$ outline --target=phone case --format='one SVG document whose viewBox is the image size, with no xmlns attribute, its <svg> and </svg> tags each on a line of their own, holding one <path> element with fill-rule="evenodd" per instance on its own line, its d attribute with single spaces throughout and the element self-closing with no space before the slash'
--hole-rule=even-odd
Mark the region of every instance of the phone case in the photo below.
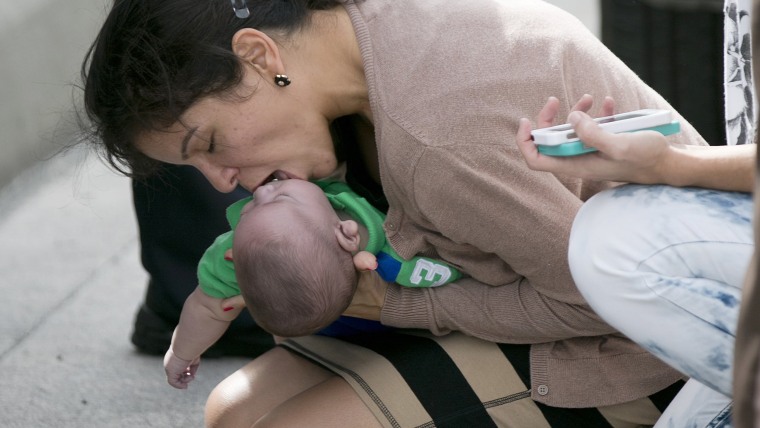
<svg viewBox="0 0 760 428">
<path fill-rule="evenodd" d="M 611 133 L 617 133 L 649 128 L 657 126 L 669 124 L 672 120 L 672 112 L 668 110 L 654 109 L 643 109 L 594 119 L 599 125 L 603 129 Z M 571 124 L 563 124 L 534 130 L 532 134 L 535 144 L 540 145 L 557 145 L 579 140 Z"/>
<path fill-rule="evenodd" d="M 552 145 L 536 145 L 539 152 L 545 155 L 554 156 L 575 156 L 596 151 L 596 148 L 588 147 L 581 141 L 576 139 L 575 141 L 567 142 L 562 144 Z M 680 132 L 680 123 L 677 121 L 673 121 L 667 124 L 622 132 L 631 132 L 647 130 L 651 130 L 659 132 L 665 136 L 675 134 Z"/>
</svg>

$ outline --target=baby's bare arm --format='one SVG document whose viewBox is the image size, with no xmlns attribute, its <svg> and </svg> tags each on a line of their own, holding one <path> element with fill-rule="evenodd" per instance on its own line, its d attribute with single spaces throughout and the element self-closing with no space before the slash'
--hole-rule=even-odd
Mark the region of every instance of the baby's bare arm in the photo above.
<svg viewBox="0 0 760 428">
<path fill-rule="evenodd" d="M 208 296 L 200 288 L 196 288 L 186 300 L 180 318 L 172 339 L 172 348 L 175 354 L 182 359 L 191 360 L 199 356 L 219 339 L 229 326 L 231 322 L 239 315 L 245 305 L 230 305 L 224 308 L 222 303 L 229 301 Z"/>
<path fill-rule="evenodd" d="M 198 286 L 186 300 L 177 326 L 173 334 L 171 346 L 164 359 L 164 365 L 168 382 L 173 386 L 183 390 L 193 378 L 200 362 L 200 355 L 218 340 L 227 329 L 232 321 L 239 315 L 244 306 L 241 299 L 224 299 L 214 298 L 205 294 Z"/>
</svg>

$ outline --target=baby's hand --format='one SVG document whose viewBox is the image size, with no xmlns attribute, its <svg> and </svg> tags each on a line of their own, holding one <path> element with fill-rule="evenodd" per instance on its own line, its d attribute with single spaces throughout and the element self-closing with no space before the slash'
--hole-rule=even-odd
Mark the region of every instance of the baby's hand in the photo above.
<svg viewBox="0 0 760 428">
<path fill-rule="evenodd" d="M 170 348 L 165 355 L 164 360 L 164 366 L 167 377 L 167 380 L 170 385 L 178 389 L 186 389 L 188 385 L 194 378 L 200 363 L 200 358 L 198 357 L 191 361 L 182 359 L 176 356 Z"/>
<path fill-rule="evenodd" d="M 367 271 L 376 270 L 378 265 L 376 256 L 370 252 L 364 251 L 359 251 L 353 258 L 354 265 L 357 271 Z"/>
</svg>

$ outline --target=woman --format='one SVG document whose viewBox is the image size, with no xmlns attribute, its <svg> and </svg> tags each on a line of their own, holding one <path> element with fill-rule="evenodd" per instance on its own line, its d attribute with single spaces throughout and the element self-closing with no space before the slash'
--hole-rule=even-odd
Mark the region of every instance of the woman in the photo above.
<svg viewBox="0 0 760 428">
<path fill-rule="evenodd" d="M 349 336 L 342 341 L 316 336 L 289 340 L 246 366 L 216 387 L 207 404 L 207 423 L 212 426 L 339 426 L 409 426 L 429 424 L 456 426 L 603 426 L 653 422 L 681 384 L 681 376 L 598 319 L 578 293 L 567 267 L 567 241 L 573 217 L 584 199 L 611 185 L 528 170 L 512 141 L 518 118 L 538 109 L 550 94 L 562 93 L 560 113 L 591 109 L 591 95 L 609 94 L 617 100 L 619 111 L 671 107 L 618 60 L 572 16 L 542 2 L 481 0 L 463 5 L 443 0 L 398 3 L 390 0 L 344 1 L 249 1 L 234 14 L 227 1 L 156 0 L 120 0 L 115 3 L 84 65 L 85 101 L 96 142 L 110 162 L 134 175 L 149 171 L 154 161 L 195 166 L 222 192 L 241 185 L 250 191 L 272 179 L 318 179 L 328 177 L 345 159 L 349 183 L 380 207 L 387 203 L 386 235 L 402 258 L 418 254 L 445 259 L 471 277 L 435 290 L 407 290 L 366 278 L 347 315 L 378 319 L 392 327 L 428 330 L 433 335 L 387 334 Z M 706 144 L 685 120 L 677 142 Z M 604 102 L 600 113 L 611 113 L 612 103 Z"/>
</svg>

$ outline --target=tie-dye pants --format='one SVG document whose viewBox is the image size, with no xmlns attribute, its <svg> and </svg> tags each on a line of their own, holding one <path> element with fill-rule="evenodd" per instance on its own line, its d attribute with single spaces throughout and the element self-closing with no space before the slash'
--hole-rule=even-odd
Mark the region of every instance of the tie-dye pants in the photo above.
<svg viewBox="0 0 760 428">
<path fill-rule="evenodd" d="M 611 325 L 689 377 L 689 382 L 663 415 L 656 427 L 731 427 L 730 418 L 733 350 L 742 283 L 754 248 L 752 225 L 753 206 L 751 194 L 665 186 L 624 185 L 598 194 L 585 203 L 575 220 L 570 239 L 569 260 L 573 278 L 590 305 Z"/>
</svg>

